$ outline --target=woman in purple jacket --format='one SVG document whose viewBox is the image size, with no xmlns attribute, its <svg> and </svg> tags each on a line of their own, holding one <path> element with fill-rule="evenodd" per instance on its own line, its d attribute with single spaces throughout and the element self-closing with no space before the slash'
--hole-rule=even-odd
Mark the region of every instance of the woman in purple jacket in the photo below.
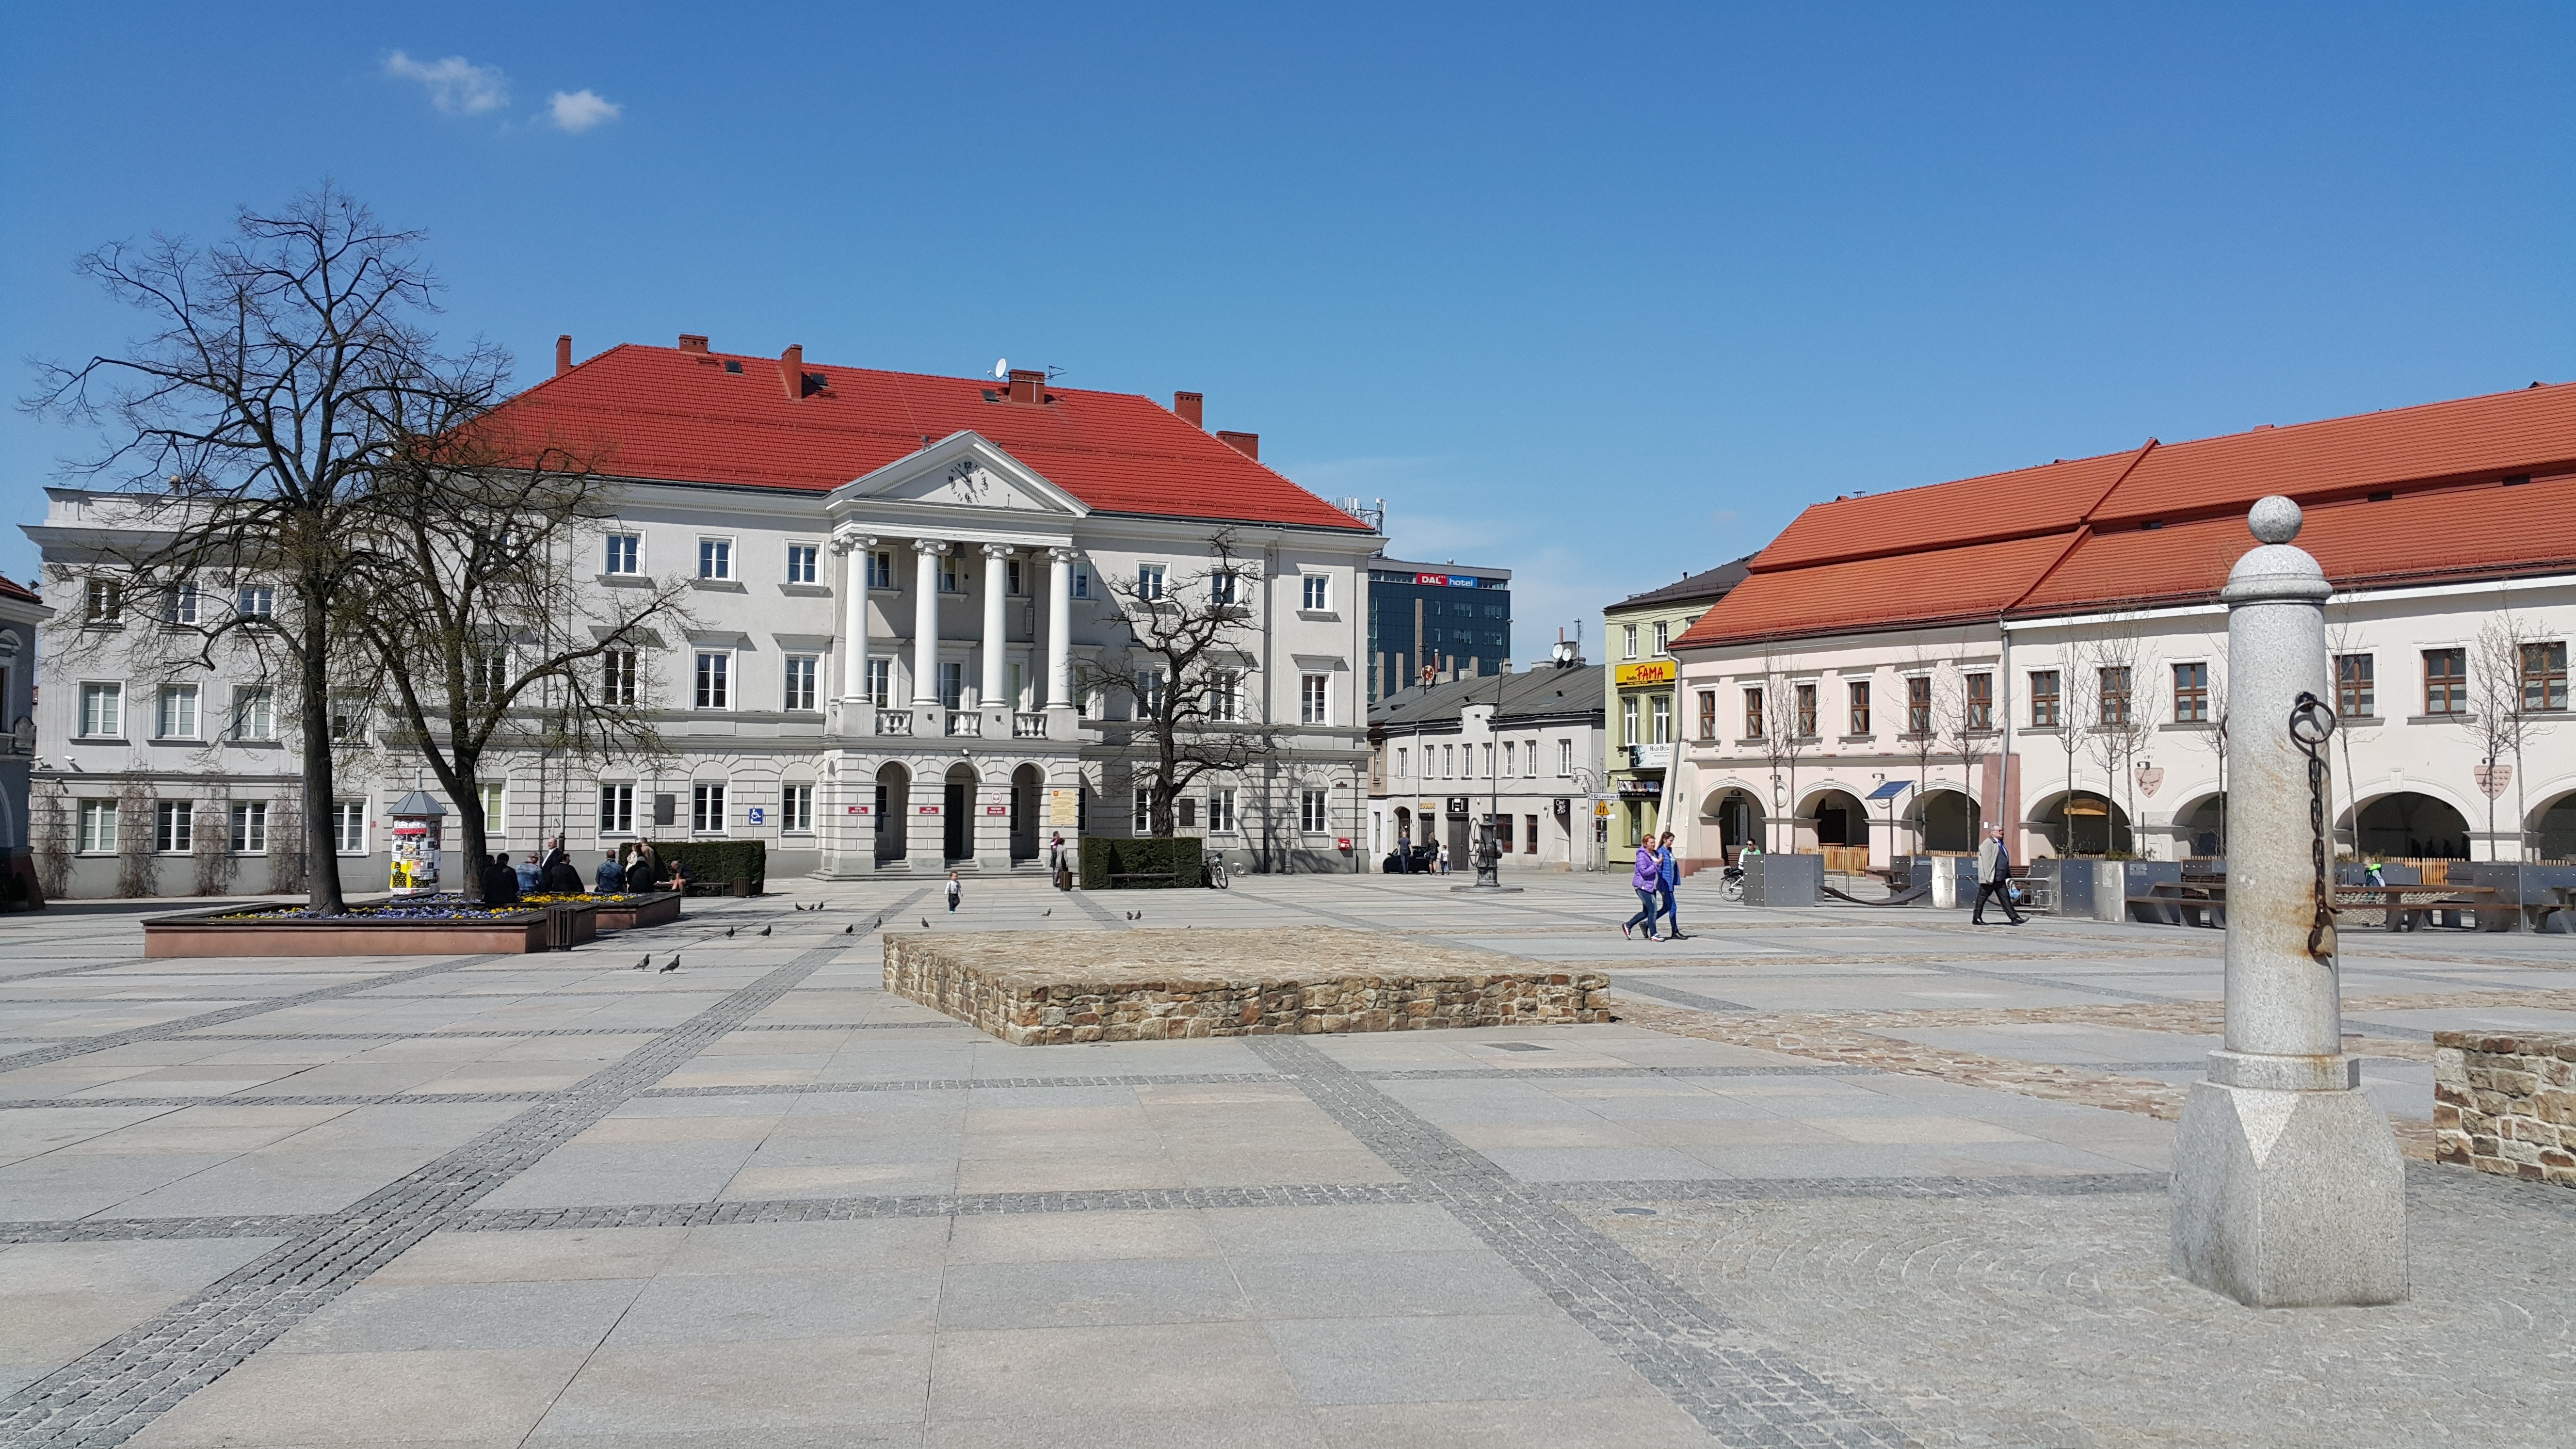
<svg viewBox="0 0 2576 1449">
<path fill-rule="evenodd" d="M 1662 885 L 1662 862 L 1651 835 L 1639 846 L 1631 883 L 1641 903 L 1641 910 L 1622 925 L 1623 936 L 1629 936 L 1637 925 L 1643 924 L 1648 941 L 1656 940 L 1655 925 L 1658 912 L 1658 892 Z"/>
</svg>

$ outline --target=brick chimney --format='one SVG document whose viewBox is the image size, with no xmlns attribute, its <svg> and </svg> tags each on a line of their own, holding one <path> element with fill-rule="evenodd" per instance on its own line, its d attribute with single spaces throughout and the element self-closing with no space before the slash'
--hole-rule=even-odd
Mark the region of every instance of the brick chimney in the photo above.
<svg viewBox="0 0 2576 1449">
<path fill-rule="evenodd" d="M 1221 441 L 1254 460 L 1258 460 L 1259 437 L 1257 433 L 1218 430 L 1214 435 Z"/>
<path fill-rule="evenodd" d="M 679 334 L 678 347 L 682 352 L 704 354 L 710 352 L 708 336 L 696 334 Z"/>
<path fill-rule="evenodd" d="M 1008 398 L 1015 403 L 1036 404 L 1042 402 L 1046 376 L 1044 369 L 1010 369 L 1008 375 Z"/>
<path fill-rule="evenodd" d="M 1189 391 L 1176 391 L 1173 396 L 1172 410 L 1182 419 L 1194 427 L 1204 428 L 1203 414 L 1204 404 L 1203 394 Z"/>
<path fill-rule="evenodd" d="M 786 397 L 791 401 L 800 401 L 804 393 L 804 373 L 801 344 L 787 346 L 779 361 L 779 374 Z"/>
<path fill-rule="evenodd" d="M 570 371 L 573 365 L 572 356 L 572 338 L 568 333 L 558 336 L 555 348 L 555 375 L 561 376 Z"/>
</svg>

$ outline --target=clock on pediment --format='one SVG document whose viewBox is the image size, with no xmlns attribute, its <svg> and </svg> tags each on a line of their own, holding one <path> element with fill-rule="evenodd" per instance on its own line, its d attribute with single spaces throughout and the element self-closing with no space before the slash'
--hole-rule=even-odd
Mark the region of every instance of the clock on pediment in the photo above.
<svg viewBox="0 0 2576 1449">
<path fill-rule="evenodd" d="M 947 471 L 947 486 L 950 497 L 959 503 L 982 504 L 991 501 L 994 480 L 971 460 L 957 462 Z"/>
</svg>

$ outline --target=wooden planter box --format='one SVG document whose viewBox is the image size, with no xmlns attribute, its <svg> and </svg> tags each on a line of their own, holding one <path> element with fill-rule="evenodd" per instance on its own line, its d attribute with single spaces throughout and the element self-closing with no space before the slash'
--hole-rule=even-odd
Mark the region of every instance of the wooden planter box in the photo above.
<svg viewBox="0 0 2576 1449">
<path fill-rule="evenodd" d="M 658 892 L 643 895 L 632 901 L 600 903 L 594 907 L 597 933 L 606 933 L 669 924 L 680 919 L 682 900 L 679 892 Z"/>
<path fill-rule="evenodd" d="M 591 941 L 596 929 L 595 907 L 583 905 L 515 913 L 493 919 L 449 921 L 419 920 L 366 921 L 220 920 L 215 912 L 151 918 L 144 922 L 146 957 L 198 957 L 524 954 Z"/>
</svg>

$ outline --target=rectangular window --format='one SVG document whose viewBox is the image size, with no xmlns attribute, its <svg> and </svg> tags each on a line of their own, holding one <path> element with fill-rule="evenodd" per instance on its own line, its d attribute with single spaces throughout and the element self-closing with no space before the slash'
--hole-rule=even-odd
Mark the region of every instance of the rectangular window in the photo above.
<svg viewBox="0 0 2576 1449">
<path fill-rule="evenodd" d="M 1993 675 L 1981 672 L 1964 676 L 1965 727 L 1972 730 L 1990 730 L 1994 728 L 1993 697 Z"/>
<path fill-rule="evenodd" d="M 1317 673 L 1309 673 L 1301 676 L 1301 724 L 1329 724 L 1328 705 L 1329 675 Z"/>
<path fill-rule="evenodd" d="M 1915 676 L 1907 679 L 1907 733 L 1918 738 L 1930 735 L 1933 730 L 1933 680 L 1928 676 Z"/>
<path fill-rule="evenodd" d="M 1013 597 L 1025 597 L 1028 592 L 1026 567 L 1024 561 L 1016 556 L 1005 560 L 1005 574 L 1006 594 Z"/>
<path fill-rule="evenodd" d="M 870 589 L 883 589 L 890 590 L 894 588 L 893 554 L 889 551 L 872 551 L 867 555 L 866 574 L 866 586 Z"/>
<path fill-rule="evenodd" d="M 1441 748 L 1442 766 L 1442 779 L 1456 778 L 1456 746 L 1444 744 Z"/>
<path fill-rule="evenodd" d="M 331 827 L 335 853 L 342 855 L 362 855 L 366 853 L 366 804 L 362 801 L 333 801 L 331 808 Z"/>
<path fill-rule="evenodd" d="M 1643 743 L 1640 728 L 1640 701 L 1638 697 L 1632 695 L 1621 698 L 1621 735 L 1619 743 L 1624 747 Z"/>
<path fill-rule="evenodd" d="M 2375 716 L 2375 663 L 2373 654 L 2341 654 L 2335 658 L 2338 698 L 2337 711 L 2344 718 L 2367 718 Z"/>
<path fill-rule="evenodd" d="M 732 554 L 733 544 L 730 538 L 700 538 L 699 545 L 698 578 L 720 581 L 733 579 Z"/>
<path fill-rule="evenodd" d="M 636 651 L 607 651 L 602 656 L 602 703 L 611 707 L 632 707 L 638 702 L 637 684 L 638 656 Z"/>
<path fill-rule="evenodd" d="M 815 709 L 816 682 L 819 668 L 819 657 L 807 655 L 789 655 L 784 658 L 784 682 L 782 708 L 787 711 L 811 711 Z"/>
<path fill-rule="evenodd" d="M 1217 571 L 1211 573 L 1208 579 L 1209 602 L 1218 605 L 1229 605 L 1237 602 L 1237 576 L 1231 572 Z"/>
<path fill-rule="evenodd" d="M 487 835 L 497 837 L 506 836 L 506 783 L 486 782 L 478 785 Z"/>
<path fill-rule="evenodd" d="M 2032 728 L 2054 728 L 2059 726 L 2061 711 L 2060 675 L 2056 670 L 2032 671 L 2029 677 L 2031 722 Z"/>
<path fill-rule="evenodd" d="M 961 661 L 943 661 L 938 666 L 939 699 L 943 707 L 950 710 L 957 710 L 963 708 L 964 674 L 965 664 Z"/>
<path fill-rule="evenodd" d="M 120 582 L 113 579 L 92 577 L 86 581 L 84 616 L 85 623 L 93 625 L 112 625 L 121 621 L 122 587 Z"/>
<path fill-rule="evenodd" d="M 1481 746 L 1483 757 L 1483 769 L 1479 778 L 1491 779 L 1495 777 L 1495 746 L 1490 742 Z M 1472 759 L 1477 747 L 1471 746 L 1469 750 Z"/>
<path fill-rule="evenodd" d="M 199 685 L 191 684 L 162 685 L 158 696 L 155 738 L 167 740 L 195 739 L 198 734 Z"/>
<path fill-rule="evenodd" d="M 790 544 L 786 551 L 786 582 L 794 584 L 815 584 L 818 580 L 820 546 L 812 545 Z"/>
<path fill-rule="evenodd" d="M 230 809 L 230 850 L 236 855 L 260 855 L 265 853 L 269 803 L 262 802 L 235 802 Z"/>
<path fill-rule="evenodd" d="M 939 557 L 937 570 L 938 592 L 950 594 L 959 594 L 964 592 L 960 558 L 954 554 L 944 554 Z"/>
<path fill-rule="evenodd" d="M 1744 708 L 1744 739 L 1757 740 L 1765 738 L 1765 691 L 1760 688 L 1747 688 L 1743 690 Z"/>
<path fill-rule="evenodd" d="M 1327 611 L 1329 604 L 1329 575 L 1311 574 L 1301 577 L 1301 608 L 1307 611 Z"/>
<path fill-rule="evenodd" d="M 2173 700 L 2174 720 L 2178 723 L 2205 723 L 2209 717 L 2208 667 L 2206 663 L 2180 663 L 2173 666 Z"/>
<path fill-rule="evenodd" d="M 114 854 L 118 849 L 118 807 L 116 801 L 91 799 L 79 801 L 79 852 L 86 854 Z"/>
<path fill-rule="evenodd" d="M 1196 815 L 1197 803 L 1195 797 L 1184 796 L 1174 799 L 1176 829 L 1193 830 L 1198 828 Z"/>
<path fill-rule="evenodd" d="M 1502 749 L 1502 774 L 1507 777 L 1517 774 L 1517 742 L 1504 742 Z"/>
<path fill-rule="evenodd" d="M 1651 734 L 1649 743 L 1660 745 L 1671 743 L 1671 695 L 1658 694 L 1651 697 L 1650 706 Z"/>
<path fill-rule="evenodd" d="M 1501 813 L 1496 816 L 1497 843 L 1502 853 L 1513 853 L 1514 849 L 1515 817 L 1508 813 Z"/>
<path fill-rule="evenodd" d="M 1696 692 L 1696 704 L 1697 722 L 1696 738 L 1703 742 L 1713 742 L 1716 737 L 1716 694 L 1714 690 L 1701 690 Z"/>
<path fill-rule="evenodd" d="M 611 575 L 632 575 L 640 572 L 640 536 L 632 533 L 613 533 L 606 536 L 604 572 Z"/>
<path fill-rule="evenodd" d="M 1395 751 L 1395 763 L 1394 778 L 1401 780 L 1410 779 L 1410 753 L 1407 747 L 1398 747 Z"/>
<path fill-rule="evenodd" d="M 781 795 L 780 822 L 782 833 L 809 834 L 814 830 L 813 816 L 814 788 L 811 784 L 783 786 Z"/>
<path fill-rule="evenodd" d="M 117 683 L 85 683 L 80 686 L 80 711 L 79 732 L 82 737 L 99 738 L 114 738 L 122 736 L 122 685 Z"/>
<path fill-rule="evenodd" d="M 1151 809 L 1152 793 L 1150 789 L 1140 788 L 1134 791 L 1134 804 L 1132 822 L 1132 833 L 1139 835 L 1149 834 L 1151 830 Z"/>
<path fill-rule="evenodd" d="M 1563 739 L 1558 742 L 1558 760 L 1556 773 L 1559 778 L 1570 778 L 1574 771 L 1574 745 L 1572 739 Z"/>
<path fill-rule="evenodd" d="M 155 804 L 155 826 L 154 849 L 158 854 L 187 854 L 193 852 L 193 801 L 160 801 Z"/>
<path fill-rule="evenodd" d="M 2425 714 L 2430 715 L 2450 715 L 2467 713 L 2468 703 L 2465 648 L 2425 650 L 2422 655 L 2425 679 Z"/>
<path fill-rule="evenodd" d="M 1535 855 L 1538 851 L 1539 827 L 1539 817 L 1535 814 L 1524 815 L 1525 823 L 1523 853 Z"/>
<path fill-rule="evenodd" d="M 1535 739 L 1528 741 L 1523 751 L 1524 769 L 1524 778 L 1536 778 L 1538 771 L 1538 762 L 1539 742 Z"/>
<path fill-rule="evenodd" d="M 252 687 L 236 687 L 232 693 L 231 709 L 230 738 L 241 741 L 268 741 L 276 738 L 274 699 L 272 690 L 264 686 Z"/>
<path fill-rule="evenodd" d="M 1300 820 L 1302 833 L 1312 835 L 1329 834 L 1328 792 L 1320 789 L 1301 790 Z"/>
<path fill-rule="evenodd" d="M 2097 720 L 2101 726 L 2125 726 L 2130 720 L 2132 672 L 2129 666 L 2100 667 L 2097 672 L 2098 703 Z"/>
<path fill-rule="evenodd" d="M 698 783 L 692 785 L 691 828 L 695 833 L 721 833 L 727 829 L 726 794 L 727 786 L 723 783 Z"/>
<path fill-rule="evenodd" d="M 1847 684 L 1849 721 L 1847 734 L 1866 736 L 1872 733 L 1870 710 L 1870 682 L 1856 681 Z"/>
<path fill-rule="evenodd" d="M 1069 591 L 1072 598 L 1087 600 L 1093 598 L 1092 576 L 1087 564 L 1077 563 L 1071 566 Z"/>
<path fill-rule="evenodd" d="M 199 622 L 200 597 L 199 586 L 193 582 L 181 582 L 171 586 L 165 594 L 162 619 L 164 623 L 181 626 L 193 626 Z"/>
<path fill-rule="evenodd" d="M 1666 657 L 1669 652 L 1669 621 L 1659 621 L 1653 623 L 1654 653 L 1657 657 Z"/>
<path fill-rule="evenodd" d="M 505 646 L 465 650 L 464 665 L 465 698 L 468 705 L 478 708 L 492 708 L 501 701 L 507 688 L 508 653 Z"/>
<path fill-rule="evenodd" d="M 1147 602 L 1161 601 L 1165 596 L 1165 586 L 1166 570 L 1164 564 L 1140 564 L 1138 576 L 1138 598 Z"/>
<path fill-rule="evenodd" d="M 368 730 L 371 710 L 369 698 L 363 693 L 340 691 L 330 695 L 329 710 L 330 738 L 335 742 L 359 742 L 364 740 Z"/>
<path fill-rule="evenodd" d="M 271 620 L 274 614 L 274 589 L 267 586 L 243 586 L 237 590 L 236 612 L 243 619 Z"/>
<path fill-rule="evenodd" d="M 1796 734 L 1803 738 L 1811 738 L 1817 735 L 1818 689 L 1814 683 L 1796 684 L 1794 697 Z"/>
<path fill-rule="evenodd" d="M 1211 832 L 1230 833 L 1236 830 L 1237 791 L 1235 787 L 1215 787 L 1210 790 L 1208 827 Z"/>
<path fill-rule="evenodd" d="M 635 786 L 629 784 L 602 784 L 599 789 L 598 833 L 605 836 L 625 836 L 634 834 Z"/>
<path fill-rule="evenodd" d="M 1636 624 L 1623 625 L 1623 659 L 1634 660 L 1638 657 L 1638 630 Z"/>
<path fill-rule="evenodd" d="M 1156 718 L 1162 714 L 1165 694 L 1165 680 L 1160 670 L 1148 670 L 1138 673 L 1136 705 L 1139 718 Z"/>
<path fill-rule="evenodd" d="M 2520 651 L 2522 710 L 2527 712 L 2568 710 L 2568 652 L 2566 642 L 2522 644 Z"/>
<path fill-rule="evenodd" d="M 865 694 L 874 708 L 890 707 L 892 660 L 885 658 L 873 658 L 866 661 Z"/>
<path fill-rule="evenodd" d="M 1218 671 L 1212 677 L 1208 713 L 1211 720 L 1217 722 L 1233 722 L 1238 718 L 1239 706 L 1240 675 L 1233 671 Z"/>
<path fill-rule="evenodd" d="M 730 653 L 722 651 L 701 651 L 695 654 L 694 699 L 696 708 L 706 710 L 729 710 Z"/>
</svg>

